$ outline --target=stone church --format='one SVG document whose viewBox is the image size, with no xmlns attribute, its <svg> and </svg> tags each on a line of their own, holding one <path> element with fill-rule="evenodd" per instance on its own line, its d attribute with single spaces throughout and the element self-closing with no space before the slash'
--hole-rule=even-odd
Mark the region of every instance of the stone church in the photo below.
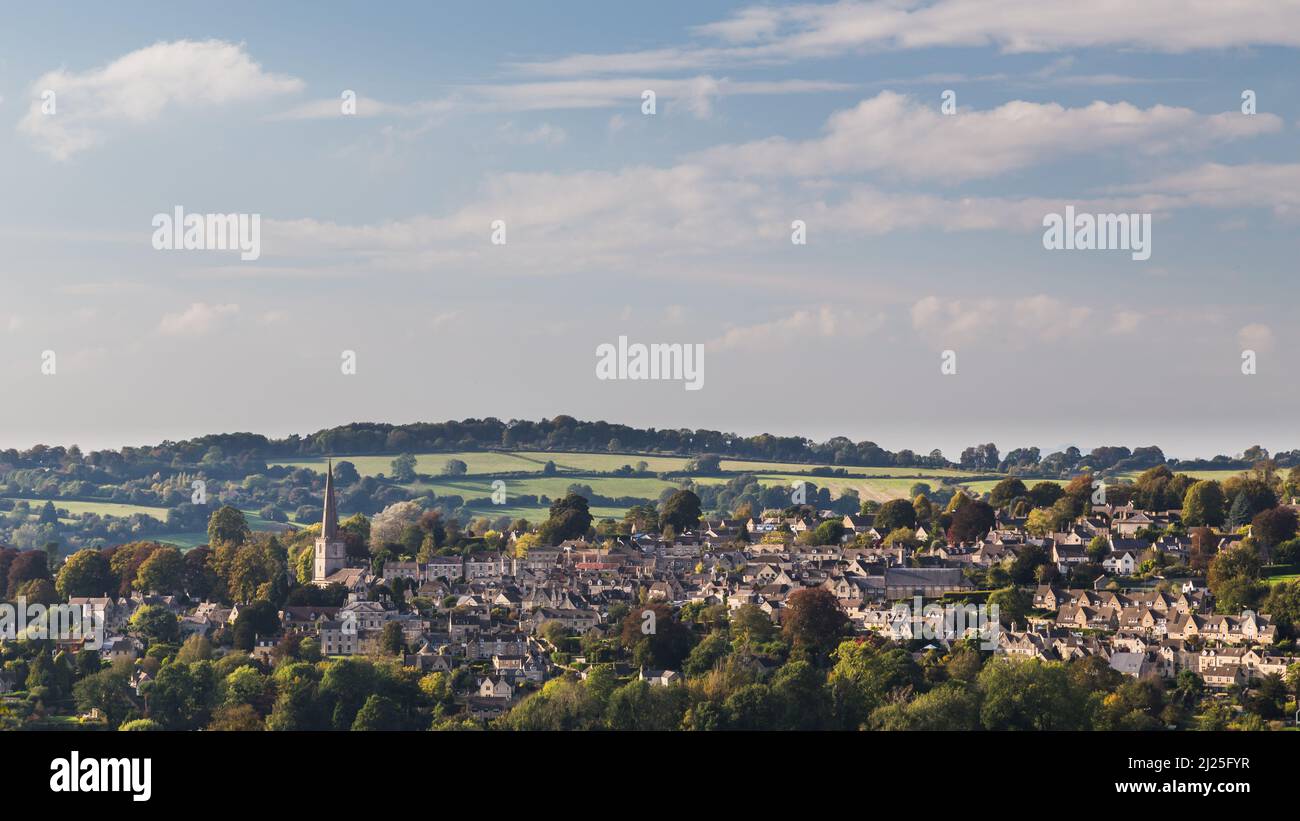
<svg viewBox="0 0 1300 821">
<path fill-rule="evenodd" d="M 324 586 L 337 581 L 347 583 L 341 576 L 346 575 L 343 571 L 347 570 L 347 559 L 346 544 L 339 534 L 338 517 L 331 460 L 329 464 L 324 495 L 324 504 L 322 530 L 315 542 L 315 559 L 313 577 L 313 584 Z"/>
</svg>

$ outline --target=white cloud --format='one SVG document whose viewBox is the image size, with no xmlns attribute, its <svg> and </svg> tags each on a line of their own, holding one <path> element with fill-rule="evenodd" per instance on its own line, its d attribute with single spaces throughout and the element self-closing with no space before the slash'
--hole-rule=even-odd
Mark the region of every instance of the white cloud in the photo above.
<svg viewBox="0 0 1300 821">
<path fill-rule="evenodd" d="M 1052 52 L 1086 48 L 1128 48 L 1169 53 L 1254 46 L 1300 46 L 1300 5 L 1278 0 L 1238 0 L 1232 4 L 1211 0 L 1092 0 L 1084 4 L 1073 0 L 882 0 L 874 1 L 745 8 L 725 19 L 693 28 L 694 35 L 712 42 L 620 53 L 582 54 L 514 64 L 527 73 L 550 76 L 589 76 L 596 74 L 693 70 L 836 57 L 867 50 L 996 47 L 1007 53 Z"/>
<path fill-rule="evenodd" d="M 212 305 L 200 302 L 195 302 L 182 312 L 164 315 L 158 326 L 159 332 L 166 335 L 189 336 L 197 336 L 205 334 L 219 326 L 227 317 L 231 317 L 239 312 L 239 306 L 235 304 L 220 304 Z"/>
<path fill-rule="evenodd" d="M 1098 101 L 1077 109 L 1056 104 L 1013 101 L 987 111 L 960 111 L 951 117 L 940 112 L 937 103 L 929 105 L 888 90 L 830 117 L 822 137 L 797 142 L 778 137 L 743 144 L 717 147 L 701 153 L 699 161 L 742 175 L 810 176 L 876 172 L 895 177 L 956 182 L 989 177 L 1074 154 L 1124 148 L 1143 154 L 1165 153 L 1174 148 L 1192 148 L 1281 130 L 1283 122 L 1277 115 L 1244 116 L 1237 112 L 1204 116 L 1189 109 L 1157 105 L 1144 110 L 1126 102 L 1112 103 Z"/>
<path fill-rule="evenodd" d="M 453 311 L 440 312 L 427 321 L 427 326 L 434 329 L 438 329 L 443 327 L 459 318 L 461 312 L 453 310 Z"/>
<path fill-rule="evenodd" d="M 454 109 L 458 103 L 455 97 L 409 103 L 390 103 L 358 94 L 354 113 L 343 114 L 341 97 L 309 101 L 268 116 L 269 120 L 307 120 L 345 118 L 420 117 L 441 115 Z"/>
<path fill-rule="evenodd" d="M 385 117 L 408 117 L 441 115 L 460 110 L 479 112 L 516 112 L 624 108 L 639 115 L 643 90 L 653 90 L 658 101 L 677 104 L 700 119 L 711 116 L 714 99 L 730 96 L 758 96 L 840 91 L 855 88 L 852 84 L 833 81 L 808 80 L 746 81 L 699 75 L 682 79 L 657 76 L 569 79 L 548 81 L 466 85 L 457 88 L 454 93 L 442 99 L 404 103 L 388 103 L 367 98 L 359 99 L 356 116 Z M 340 99 L 331 98 L 304 103 L 272 118 L 283 120 L 340 118 Z"/>
<path fill-rule="evenodd" d="M 1087 331 L 1094 315 L 1093 308 L 1072 303 L 1044 294 L 1016 298 L 985 297 L 973 299 L 946 299 L 931 295 L 916 301 L 910 311 L 913 328 L 923 336 L 949 343 L 982 341 L 1021 345 L 1026 341 L 1053 341 L 1078 335 Z"/>
<path fill-rule="evenodd" d="M 301 90 L 302 82 L 296 78 L 265 72 L 240 45 L 217 40 L 198 41 L 184 40 L 155 44 L 127 54 L 102 67 L 82 72 L 59 69 L 41 76 L 32 87 L 33 102 L 17 127 L 53 158 L 62 161 L 101 142 L 109 129 L 121 124 L 138 125 L 153 122 L 170 109 L 189 109 L 260 100 Z M 55 92 L 56 113 L 43 114 L 41 94 L 47 89 Z"/>
<path fill-rule="evenodd" d="M 719 349 L 759 350 L 786 346 L 813 338 L 845 338 L 871 332 L 879 328 L 884 322 L 883 314 L 861 314 L 842 311 L 824 305 L 814 309 L 799 309 L 788 315 L 768 322 L 729 328 L 719 337 L 709 342 L 707 347 Z"/>
<path fill-rule="evenodd" d="M 1157 192 L 1165 198 L 1168 207 L 1255 208 L 1261 207 L 1270 208 L 1276 217 L 1284 219 L 1300 217 L 1300 163 L 1254 163 L 1234 165 L 1206 163 L 1187 170 L 1159 176 L 1147 182 L 1111 187 L 1109 191 L 1120 193 Z"/>
<path fill-rule="evenodd" d="M 567 141 L 568 136 L 566 131 L 562 128 L 548 123 L 542 123 L 532 129 L 521 129 L 511 120 L 499 127 L 497 131 L 498 137 L 504 142 L 516 145 L 534 145 L 555 146 L 560 145 Z"/>
<path fill-rule="evenodd" d="M 1120 310 L 1114 314 L 1109 331 L 1114 334 L 1128 334 L 1136 332 L 1145 318 L 1143 314 L 1139 312 L 1128 310 Z"/>
<path fill-rule="evenodd" d="M 1253 350 L 1257 352 L 1266 352 L 1272 350 L 1275 337 L 1271 327 L 1265 324 L 1254 323 L 1246 325 L 1239 329 L 1237 336 L 1238 342 L 1243 350 Z"/>
</svg>

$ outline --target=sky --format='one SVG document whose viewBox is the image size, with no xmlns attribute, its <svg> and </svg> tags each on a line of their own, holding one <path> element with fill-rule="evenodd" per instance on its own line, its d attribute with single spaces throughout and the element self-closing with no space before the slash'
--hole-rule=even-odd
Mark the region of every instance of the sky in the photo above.
<svg viewBox="0 0 1300 821">
<path fill-rule="evenodd" d="M 1299 447 L 1295 314 L 1300 214 L 1300 4 L 1294 0 L 895 1 L 832 4 L 630 3 L 78 3 L 7 11 L 0 44 L 0 448 L 59 443 L 97 449 L 242 430 L 280 436 L 355 422 L 574 416 L 639 426 L 848 438 L 956 457 L 964 446 L 1157 445 L 1180 459 Z M 597 379 L 598 347 L 628 341 L 703 346 L 704 383 Z M 1151 215 L 1149 260 L 1123 250 L 1045 249 L 1044 216 L 1077 212 Z M 156 249 L 155 217 L 182 213 L 256 215 L 262 232 L 256 260 L 227 249 Z"/>
</svg>

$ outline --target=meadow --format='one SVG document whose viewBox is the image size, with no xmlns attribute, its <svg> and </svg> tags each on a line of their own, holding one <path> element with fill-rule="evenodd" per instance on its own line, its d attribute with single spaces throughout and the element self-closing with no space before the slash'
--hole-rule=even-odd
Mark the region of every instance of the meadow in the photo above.
<svg viewBox="0 0 1300 821">
<path fill-rule="evenodd" d="M 546 515 L 546 505 L 521 505 L 516 500 L 522 495 L 560 499 L 573 483 L 589 485 L 595 493 L 608 498 L 629 497 L 655 501 L 666 491 L 680 487 L 680 479 L 666 480 L 650 474 L 685 471 L 690 457 L 646 454 L 526 451 L 466 451 L 417 454 L 416 472 L 429 478 L 403 485 L 419 493 L 430 489 L 436 497 L 459 496 L 466 500 L 491 498 L 494 479 L 506 474 L 506 501 L 503 505 L 481 504 L 469 508 L 476 515 L 542 520 Z M 698 484 L 723 484 L 741 472 L 752 473 L 763 486 L 788 488 L 802 480 L 830 490 L 837 497 L 849 489 L 856 490 L 861 499 L 879 502 L 908 497 L 911 486 L 921 481 L 937 489 L 947 480 L 980 494 L 989 492 L 998 481 L 987 472 L 978 473 L 950 468 L 841 466 L 845 475 L 809 476 L 811 470 L 835 466 L 763 460 L 723 459 L 720 466 L 726 475 L 693 477 Z M 87 513 L 124 517 L 139 513 L 165 522 L 168 508 L 104 501 L 53 500 L 75 518 Z M 393 455 L 337 456 L 334 461 L 350 461 L 363 476 L 390 475 Z M 205 532 L 184 532 L 155 537 L 186 548 L 207 542 Z M 306 457 L 269 463 L 323 472 L 328 460 L 324 457 Z M 1185 471 L 1196 479 L 1224 480 L 1242 473 L 1235 469 Z M 283 529 L 286 525 L 264 520 L 255 511 L 245 510 L 250 526 L 256 530 Z M 593 505 L 590 512 L 597 518 L 623 518 L 625 508 Z M 442 476 L 443 466 L 453 458 L 467 463 L 467 476 Z M 645 461 L 649 474 L 636 476 L 607 475 L 624 466 L 635 466 Z M 31 517 L 37 515 L 44 500 L 31 499 Z M 556 474 L 541 475 L 547 462 L 554 462 Z M 1129 471 L 1116 478 L 1135 480 L 1140 471 Z M 1042 479 L 1024 479 L 1029 487 Z"/>
<path fill-rule="evenodd" d="M 459 495 L 468 500 L 491 496 L 493 477 L 506 473 L 541 473 L 546 462 L 553 462 L 558 473 L 552 476 L 506 480 L 508 496 L 524 494 L 556 498 L 563 495 L 571 483 L 588 484 L 600 496 L 657 499 L 664 490 L 679 487 L 677 481 L 668 481 L 651 476 L 594 476 L 588 474 L 612 472 L 624 466 L 635 466 L 644 460 L 650 473 L 685 471 L 689 462 L 689 457 L 647 454 L 529 451 L 417 453 L 417 473 L 434 477 L 405 485 L 414 490 L 430 489 L 437 495 Z M 913 483 L 925 482 L 937 488 L 943 480 L 988 475 L 947 468 L 840 466 L 791 462 L 723 459 L 719 468 L 729 474 L 752 472 L 762 485 L 788 487 L 798 481 L 808 481 L 837 495 L 852 487 L 863 500 L 884 501 L 906 497 Z M 362 475 L 391 474 L 392 455 L 339 457 L 336 461 L 351 461 Z M 271 463 L 323 472 L 327 460 L 323 457 L 310 457 Z M 441 476 L 442 468 L 450 458 L 466 462 L 468 475 L 459 477 Z M 731 475 L 694 477 L 699 484 L 721 484 L 731 479 Z M 982 493 L 992 487 L 996 480 L 973 480 L 964 484 Z M 846 475 L 810 476 L 810 471 L 819 468 L 842 468 Z M 481 509 L 484 514 L 504 512 L 500 506 Z M 537 508 L 517 508 L 536 517 Z"/>
</svg>

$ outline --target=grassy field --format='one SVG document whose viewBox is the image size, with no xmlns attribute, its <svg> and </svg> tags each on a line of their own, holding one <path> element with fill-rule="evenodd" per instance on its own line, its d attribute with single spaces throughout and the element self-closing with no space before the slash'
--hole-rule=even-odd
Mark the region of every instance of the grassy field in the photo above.
<svg viewBox="0 0 1300 821">
<path fill-rule="evenodd" d="M 1197 480 L 1215 480 L 1221 482 L 1242 475 L 1245 471 L 1238 469 L 1189 470 L 1175 470 L 1171 469 L 1176 474 L 1185 474 Z M 1134 480 L 1144 471 L 1128 471 L 1118 474 L 1121 479 Z"/>
<path fill-rule="evenodd" d="M 505 480 L 507 498 L 519 495 L 545 495 L 554 499 L 564 495 L 571 484 L 588 484 L 599 494 L 612 497 L 625 496 L 654 499 L 666 488 L 677 489 L 678 484 L 650 477 L 618 477 L 580 478 L 560 476 Z M 414 483 L 405 486 L 417 491 L 432 489 L 436 495 L 459 495 L 467 499 L 491 496 L 493 479 L 488 478 L 460 478 L 437 479 L 428 483 Z"/>
<path fill-rule="evenodd" d="M 469 508 L 473 516 L 483 516 L 493 520 L 503 516 L 512 519 L 524 518 L 533 524 L 540 524 L 548 518 L 548 507 L 544 506 L 529 507 L 510 505 L 508 500 L 508 504 L 499 506 L 493 505 L 483 507 Z M 592 505 L 589 510 L 594 520 L 598 521 L 605 518 L 612 518 L 616 520 L 622 520 L 627 511 L 623 508 L 596 506 Z"/>
<path fill-rule="evenodd" d="M 417 454 L 417 473 L 439 475 L 448 459 L 459 459 L 467 463 L 469 473 L 495 473 L 533 471 L 541 472 L 544 462 L 538 463 L 506 453 L 496 452 L 454 452 L 450 453 Z M 362 476 L 372 476 L 380 474 L 390 475 L 393 455 L 381 456 L 350 456 L 336 457 L 334 461 L 350 461 Z M 300 459 L 269 462 L 271 466 L 283 465 L 293 468 L 303 468 L 324 473 L 327 462 L 327 457 L 308 457 Z"/>
<path fill-rule="evenodd" d="M 446 461 L 455 458 L 466 462 L 470 474 L 486 475 L 503 473 L 540 472 L 547 461 L 553 461 L 560 472 L 608 472 L 644 461 L 651 472 L 684 471 L 689 461 L 688 457 L 570 452 L 519 451 L 515 452 L 469 452 L 417 454 L 417 473 L 439 476 Z M 939 479 L 974 475 L 969 472 L 955 469 L 843 466 L 849 476 L 831 477 L 809 477 L 810 482 L 830 488 L 834 494 L 844 487 L 856 487 L 862 497 L 882 500 L 902 497 L 915 481 L 928 481 L 935 486 Z M 603 495 L 655 498 L 668 483 L 644 477 L 625 477 L 573 478 L 558 475 L 522 482 L 513 492 L 555 496 L 573 481 L 583 481 Z M 722 460 L 721 469 L 727 472 L 753 472 L 764 485 L 788 485 L 815 468 L 832 466 L 802 463 L 749 460 Z M 417 487 L 449 488 L 445 492 L 469 496 L 490 494 L 489 482 L 473 482 L 447 477 Z M 391 456 L 340 457 L 353 463 L 362 475 L 391 474 Z M 276 462 L 272 464 L 323 471 L 327 460 L 323 456 Z M 702 477 L 696 480 L 704 484 L 722 483 L 731 477 Z"/>
<path fill-rule="evenodd" d="M 53 499 L 54 506 L 58 509 L 66 509 L 72 516 L 78 516 L 84 513 L 93 513 L 104 516 L 128 517 L 138 513 L 151 516 L 165 522 L 168 508 L 123 503 L 65 500 Z M 44 500 L 29 500 L 32 516 L 38 515 L 44 504 Z M 15 503 L 24 500 L 14 499 Z"/>
<path fill-rule="evenodd" d="M 1270 584 L 1288 583 L 1293 582 L 1300 581 L 1300 566 L 1293 564 L 1288 565 L 1267 565 L 1262 568 L 1262 580 Z"/>
<path fill-rule="evenodd" d="M 664 472 L 685 470 L 689 458 L 669 456 L 612 454 L 576 452 L 551 452 L 519 451 L 516 456 L 530 461 L 539 472 L 546 461 L 554 461 L 558 469 L 575 471 L 590 472 L 613 471 L 625 465 L 635 466 L 642 461 L 646 462 L 650 472 Z"/>
</svg>

